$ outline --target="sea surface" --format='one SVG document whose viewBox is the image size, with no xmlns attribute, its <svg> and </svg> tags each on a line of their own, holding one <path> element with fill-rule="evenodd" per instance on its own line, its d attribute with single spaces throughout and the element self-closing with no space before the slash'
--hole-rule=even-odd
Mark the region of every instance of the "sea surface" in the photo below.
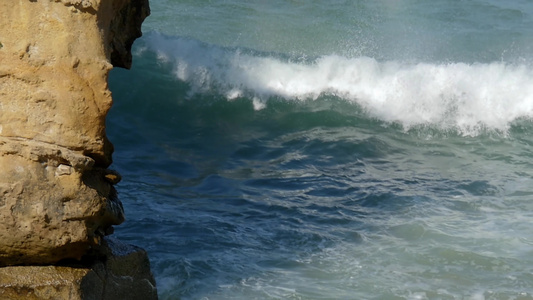
<svg viewBox="0 0 533 300">
<path fill-rule="evenodd" d="M 107 133 L 115 147 L 113 167 L 124 176 L 118 188 L 128 221 L 116 228 L 116 237 L 147 249 L 161 299 L 533 299 L 533 1 L 527 0 L 151 0 L 152 14 L 143 25 L 144 36 L 134 44 L 134 64 L 131 70 L 114 69 L 109 77 L 115 103 L 107 119 Z"/>
</svg>

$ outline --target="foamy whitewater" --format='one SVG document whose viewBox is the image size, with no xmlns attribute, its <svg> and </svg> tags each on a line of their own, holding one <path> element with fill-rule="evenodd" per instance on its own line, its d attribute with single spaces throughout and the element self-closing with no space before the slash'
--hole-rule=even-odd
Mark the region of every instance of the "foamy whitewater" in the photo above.
<svg viewBox="0 0 533 300">
<path fill-rule="evenodd" d="M 398 122 L 408 129 L 412 126 L 434 124 L 443 129 L 456 128 L 464 134 L 476 135 L 482 127 L 506 132 L 513 121 L 533 117 L 533 70 L 523 65 L 512 65 L 500 62 L 467 64 L 461 63 L 432 64 L 428 63 L 409 64 L 394 62 L 380 62 L 368 57 L 347 58 L 335 55 L 323 56 L 308 62 L 295 62 L 267 56 L 244 54 L 239 50 L 219 48 L 188 39 L 166 37 L 159 34 L 151 34 L 146 39 L 149 44 L 149 49 L 157 54 L 160 61 L 172 64 L 174 74 L 178 80 L 190 83 L 190 94 L 205 93 L 216 90 L 230 100 L 241 97 L 252 98 L 256 109 L 263 109 L 270 97 L 279 97 L 289 100 L 316 99 L 324 95 L 333 95 L 357 104 L 371 116 L 387 122 Z"/>
<path fill-rule="evenodd" d="M 124 177 L 118 188 L 129 220 L 117 229 L 118 237 L 148 249 L 161 299 L 533 299 L 533 240 L 530 229 L 533 216 L 532 148 L 533 144 L 533 4 L 529 1 L 453 0 L 301 1 L 206 1 L 151 0 L 152 15 L 144 24 L 144 36 L 134 45 L 134 67 L 131 71 L 114 70 L 109 78 L 115 104 L 108 118 L 108 134 L 115 147 L 114 166 Z"/>
</svg>

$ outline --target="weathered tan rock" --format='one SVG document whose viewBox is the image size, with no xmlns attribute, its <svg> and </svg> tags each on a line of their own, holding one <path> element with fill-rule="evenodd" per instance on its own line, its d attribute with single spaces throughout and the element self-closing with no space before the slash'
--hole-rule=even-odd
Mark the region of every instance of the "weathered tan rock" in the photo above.
<svg viewBox="0 0 533 300">
<path fill-rule="evenodd" d="M 149 13 L 148 0 L 0 0 L 0 266 L 55 263 L 64 259 L 80 259 L 89 252 L 97 251 L 104 235 L 112 231 L 110 226 L 120 224 L 124 219 L 122 206 L 113 187 L 121 177 L 106 168 L 111 164 L 112 146 L 105 135 L 105 119 L 112 102 L 107 83 L 108 74 L 112 66 L 129 67 L 131 63 L 130 46 L 141 33 L 141 23 Z"/>
<path fill-rule="evenodd" d="M 105 244 L 109 244 L 102 258 L 92 263 L 90 267 L 40 266 L 17 266 L 0 268 L 0 299 L 7 300 L 86 300 L 118 300 L 122 299 L 135 300 L 149 300 L 158 299 L 154 281 L 151 273 L 148 259 L 145 251 L 139 248 L 106 238 Z"/>
</svg>

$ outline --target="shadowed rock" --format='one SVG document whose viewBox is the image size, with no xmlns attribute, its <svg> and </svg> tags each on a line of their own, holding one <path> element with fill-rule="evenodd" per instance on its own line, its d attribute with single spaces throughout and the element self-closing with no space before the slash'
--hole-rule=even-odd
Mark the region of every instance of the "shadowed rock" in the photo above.
<svg viewBox="0 0 533 300">
<path fill-rule="evenodd" d="M 62 266 L 17 266 L 0 268 L 0 299 L 49 300 L 55 299 L 84 300 L 117 300 L 121 299 L 136 300 L 144 300 L 157 299 L 157 293 L 153 279 L 149 276 L 150 270 L 148 259 L 144 250 L 130 245 L 126 245 L 106 237 L 101 246 L 105 250 L 102 254 L 102 258 L 88 264 L 89 266 L 68 267 Z"/>
</svg>

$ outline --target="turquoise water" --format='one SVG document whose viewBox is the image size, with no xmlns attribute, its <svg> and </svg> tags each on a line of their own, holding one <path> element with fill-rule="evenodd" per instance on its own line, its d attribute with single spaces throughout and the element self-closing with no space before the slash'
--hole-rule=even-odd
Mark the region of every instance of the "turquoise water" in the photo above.
<svg viewBox="0 0 533 300">
<path fill-rule="evenodd" d="M 108 117 L 108 134 L 115 147 L 113 167 L 125 177 L 118 187 L 128 221 L 115 229 L 118 237 L 148 250 L 161 299 L 533 299 L 533 171 L 533 4 L 529 1 L 390 0 L 370 1 L 327 1 L 151 0 L 152 14 L 144 25 L 144 36 L 135 43 L 133 70 L 113 70 L 109 80 L 115 103 Z"/>
</svg>

